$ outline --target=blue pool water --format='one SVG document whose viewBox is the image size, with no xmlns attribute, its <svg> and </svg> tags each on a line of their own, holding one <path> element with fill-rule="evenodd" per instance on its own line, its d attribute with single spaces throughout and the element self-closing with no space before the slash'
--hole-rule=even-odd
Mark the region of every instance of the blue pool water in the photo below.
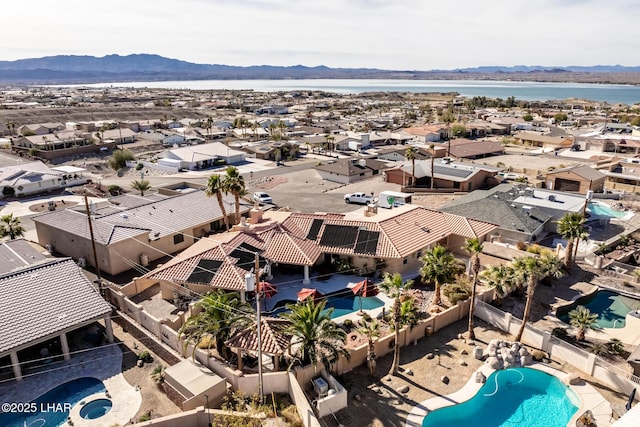
<svg viewBox="0 0 640 427">
<path fill-rule="evenodd" d="M 608 205 L 600 203 L 588 203 L 588 211 L 594 216 L 599 217 L 620 218 L 624 217 L 629 213 L 622 211 L 618 211 L 611 209 Z"/>
<path fill-rule="evenodd" d="M 103 383 L 99 379 L 88 377 L 83 377 L 60 385 L 39 397 L 32 402 L 26 402 L 31 405 L 27 411 L 23 411 L 19 413 L 0 413 L 0 426 L 5 427 L 22 427 L 26 426 L 39 427 L 57 427 L 65 425 L 70 409 L 84 398 L 92 394 L 106 391 Z"/>
<path fill-rule="evenodd" d="M 514 368 L 495 372 L 488 377 L 486 382 L 474 397 L 465 402 L 433 411 L 424 418 L 422 427 L 451 426 L 514 427 L 566 427 L 573 415 L 577 412 L 579 399 L 575 393 L 553 376 L 531 368 Z"/>
<path fill-rule="evenodd" d="M 335 318 L 358 311 L 362 308 L 364 310 L 370 310 L 384 306 L 384 302 L 376 297 L 363 297 L 350 295 L 352 296 L 329 296 L 327 299 L 327 303 L 326 308 L 331 307 L 335 308 L 330 318 Z"/>
<path fill-rule="evenodd" d="M 626 316 L 630 311 L 640 310 L 640 301 L 611 291 L 601 290 L 589 296 L 579 299 L 572 305 L 558 309 L 557 317 L 566 323 L 569 323 L 569 312 L 579 305 L 583 305 L 593 313 L 598 314 L 596 325 L 602 328 L 624 328 Z"/>
</svg>

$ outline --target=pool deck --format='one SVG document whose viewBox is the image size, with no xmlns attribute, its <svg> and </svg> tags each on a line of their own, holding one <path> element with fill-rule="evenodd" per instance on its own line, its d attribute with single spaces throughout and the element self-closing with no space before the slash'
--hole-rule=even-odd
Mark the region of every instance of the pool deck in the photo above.
<svg viewBox="0 0 640 427">
<path fill-rule="evenodd" d="M 406 422 L 406 427 L 421 427 L 425 416 L 430 412 L 440 408 L 457 404 L 467 401 L 477 394 L 483 384 L 476 382 L 476 372 L 482 372 L 487 379 L 494 371 L 488 364 L 484 364 L 475 372 L 461 389 L 449 395 L 436 397 L 423 402 L 415 407 L 408 416 Z M 575 425 L 575 419 L 588 410 L 590 409 L 596 419 L 597 426 L 601 427 L 610 425 L 611 408 L 609 402 L 592 386 L 583 380 L 577 385 L 570 385 L 571 389 L 580 397 L 581 405 L 570 421 L 566 426 L 571 426 Z M 565 373 L 562 372 L 540 363 L 535 363 L 527 367 L 536 369 L 555 376 L 561 380 Z"/>
<path fill-rule="evenodd" d="M 92 420 L 79 417 L 80 404 L 76 404 L 71 408 L 70 415 L 75 427 L 100 427 L 118 424 L 125 425 L 135 416 L 142 403 L 142 396 L 139 390 L 129 384 L 124 377 L 121 371 L 122 363 L 122 352 L 117 344 L 111 344 L 85 351 L 74 355 L 71 360 L 56 364 L 49 369 L 26 376 L 19 382 L 13 380 L 0 385 L 0 403 L 9 402 L 30 402 L 57 386 L 72 380 L 83 377 L 93 377 L 101 380 L 109 393 L 113 405 L 111 411 L 102 417 Z M 87 398 L 85 402 L 99 398 L 106 398 L 105 393 L 99 393 Z"/>
</svg>

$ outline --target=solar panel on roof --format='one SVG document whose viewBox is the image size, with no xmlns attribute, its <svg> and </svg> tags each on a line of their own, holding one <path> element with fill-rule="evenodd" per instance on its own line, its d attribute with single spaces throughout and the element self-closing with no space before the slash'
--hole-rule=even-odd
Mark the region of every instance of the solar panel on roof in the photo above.
<svg viewBox="0 0 640 427">
<path fill-rule="evenodd" d="M 201 259 L 198 264 L 191 273 L 186 282 L 195 283 L 210 283 L 213 278 L 223 262 L 218 260 L 213 260 Z"/>
<path fill-rule="evenodd" d="M 311 227 L 306 238 L 310 240 L 316 240 L 321 227 L 324 221 L 323 219 L 314 219 L 311 225 Z"/>
<path fill-rule="evenodd" d="M 357 238 L 359 230 L 357 226 L 350 226 L 327 224 L 325 228 L 320 240 L 320 244 L 325 246 L 349 248 L 353 248 Z"/>
<path fill-rule="evenodd" d="M 374 231 L 360 230 L 358 234 L 357 240 L 355 246 L 354 253 L 370 254 L 375 254 L 376 252 L 379 236 L 380 232 Z"/>
<path fill-rule="evenodd" d="M 254 267 L 255 263 L 255 252 L 260 253 L 261 250 L 245 242 L 234 249 L 229 255 L 230 257 L 238 259 L 236 266 L 248 271 Z M 266 265 L 266 261 L 263 257 L 259 256 L 259 264 L 261 268 Z"/>
</svg>

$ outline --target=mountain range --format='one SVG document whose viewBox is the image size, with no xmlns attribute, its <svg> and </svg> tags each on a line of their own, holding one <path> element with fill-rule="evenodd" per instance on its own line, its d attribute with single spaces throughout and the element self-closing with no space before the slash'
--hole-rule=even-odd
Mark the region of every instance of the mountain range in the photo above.
<svg viewBox="0 0 640 427">
<path fill-rule="evenodd" d="M 12 84 L 91 83 L 98 82 L 139 81 L 259 79 L 349 79 L 353 78 L 366 79 L 499 79 L 512 78 L 520 80 L 557 81 L 585 80 L 585 76 L 593 76 L 596 82 L 607 82 L 606 74 L 640 73 L 640 67 L 629 67 L 617 65 L 576 66 L 562 67 L 532 66 L 519 65 L 510 67 L 496 66 L 487 66 L 446 70 L 386 70 L 370 68 L 332 68 L 324 66 L 309 67 L 301 65 L 291 66 L 281 66 L 259 65 L 246 67 L 216 64 L 200 64 L 149 54 L 135 54 L 123 56 L 113 54 L 102 57 L 88 56 L 61 55 L 11 61 L 0 61 L 0 82 Z"/>
</svg>

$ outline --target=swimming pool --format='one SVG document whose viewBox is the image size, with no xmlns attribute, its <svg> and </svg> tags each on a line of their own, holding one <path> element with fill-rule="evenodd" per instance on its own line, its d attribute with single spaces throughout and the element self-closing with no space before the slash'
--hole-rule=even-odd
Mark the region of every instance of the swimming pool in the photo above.
<svg viewBox="0 0 640 427">
<path fill-rule="evenodd" d="M 332 307 L 334 310 L 331 316 L 332 319 L 355 312 L 360 311 L 360 307 L 364 310 L 369 310 L 379 308 L 385 305 L 384 301 L 377 297 L 362 297 L 353 295 L 350 290 L 348 296 L 344 292 L 334 295 L 329 295 L 325 297 L 327 302 L 325 310 Z M 295 304 L 297 301 L 285 300 L 280 300 L 271 311 L 265 312 L 272 316 L 280 316 L 278 314 L 290 312 L 286 307 L 287 304 Z M 362 307 L 360 304 L 362 301 Z"/>
<path fill-rule="evenodd" d="M 333 306 L 334 310 L 330 318 L 335 318 L 355 312 L 360 311 L 361 307 L 364 310 L 369 310 L 379 308 L 385 305 L 383 301 L 376 297 L 365 297 L 350 295 L 352 296 L 331 296 L 327 297 L 327 308 Z"/>
<path fill-rule="evenodd" d="M 4 427 L 18 427 L 31 426 L 35 427 L 44 426 L 60 426 L 67 425 L 66 422 L 70 409 L 77 403 L 89 395 L 106 391 L 104 384 L 100 380 L 90 377 L 83 377 L 67 382 L 56 387 L 29 403 L 29 409 L 18 412 L 10 413 L 0 413 L 0 425 Z"/>
<path fill-rule="evenodd" d="M 625 323 L 626 315 L 631 311 L 640 309 L 640 300 L 625 296 L 612 291 L 604 290 L 599 290 L 593 294 L 580 298 L 570 305 L 558 308 L 556 316 L 565 323 L 569 323 L 569 312 L 579 305 L 583 305 L 593 313 L 598 314 L 596 325 L 602 328 L 621 328 L 625 327 Z"/>
<path fill-rule="evenodd" d="M 528 368 L 513 368 L 492 373 L 474 397 L 469 400 L 459 404 L 438 409 L 428 414 L 423 421 L 422 427 L 449 426 L 465 426 L 480 425 L 484 427 L 513 427 L 517 426 L 538 427 L 565 427 L 579 408 L 579 398 L 574 392 L 555 377 L 539 370 Z"/>
<path fill-rule="evenodd" d="M 587 209 L 593 216 L 600 217 L 621 218 L 626 216 L 629 212 L 621 211 L 617 211 L 611 208 L 609 205 L 601 203 L 589 203 Z"/>
</svg>

